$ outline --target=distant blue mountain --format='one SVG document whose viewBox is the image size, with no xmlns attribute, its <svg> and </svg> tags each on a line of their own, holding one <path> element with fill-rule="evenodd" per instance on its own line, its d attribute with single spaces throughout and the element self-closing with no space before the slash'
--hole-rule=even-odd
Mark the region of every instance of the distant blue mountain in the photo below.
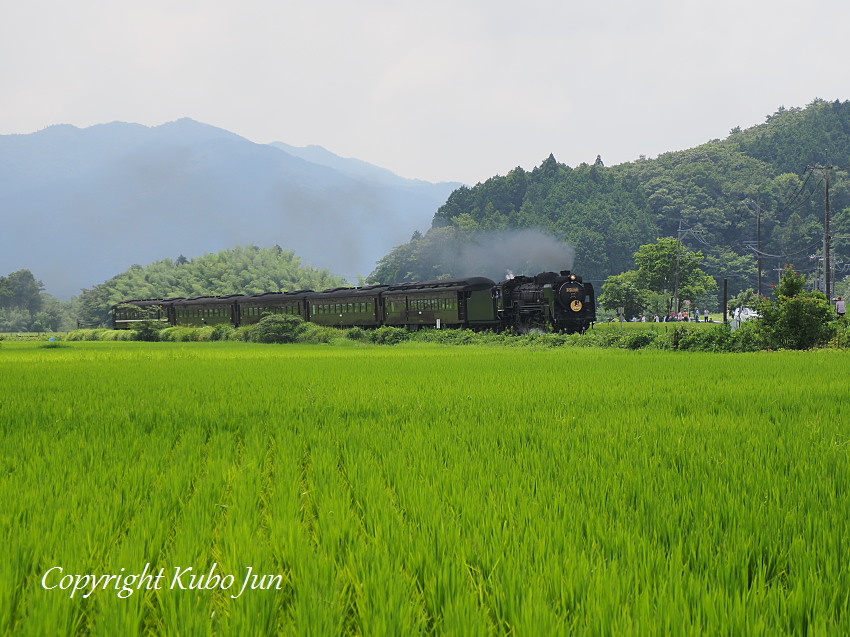
<svg viewBox="0 0 850 637">
<path fill-rule="evenodd" d="M 320 147 L 295 148 L 282 143 L 260 145 L 234 134 L 187 118 L 154 127 L 115 122 L 82 129 L 66 125 L 53 126 L 33 134 L 0 136 L 0 276 L 26 267 L 45 283 L 48 292 L 64 299 L 126 270 L 129 266 L 182 255 L 192 257 L 242 244 L 279 245 L 303 257 L 301 261 L 353 279 L 371 272 L 377 259 L 408 239 L 415 230 L 427 230 L 437 209 L 460 183 L 435 184 L 402 178 L 386 170 L 355 159 L 341 158 Z"/>
</svg>

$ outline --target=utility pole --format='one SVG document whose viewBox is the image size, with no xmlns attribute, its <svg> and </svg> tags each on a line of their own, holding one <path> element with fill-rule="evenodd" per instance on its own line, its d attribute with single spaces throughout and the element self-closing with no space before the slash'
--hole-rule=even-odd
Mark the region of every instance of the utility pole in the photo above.
<svg viewBox="0 0 850 637">
<path fill-rule="evenodd" d="M 756 230 L 757 238 L 757 266 L 758 272 L 757 289 L 757 293 L 760 299 L 761 298 L 762 292 L 762 272 L 761 249 L 761 214 L 759 201 L 756 202 L 757 222 L 757 226 Z"/>
<path fill-rule="evenodd" d="M 763 272 L 761 238 L 761 213 L 760 202 L 758 199 L 754 202 L 755 206 L 754 210 L 756 217 L 756 241 L 744 241 L 744 246 L 749 249 L 755 251 L 757 262 L 757 293 L 760 298 L 762 294 L 762 280 Z M 751 202 L 745 202 L 745 206 L 752 212 Z"/>
<path fill-rule="evenodd" d="M 677 234 L 677 244 L 676 265 L 674 283 L 673 310 L 678 312 L 680 303 L 679 295 L 681 258 L 682 248 L 682 238 L 690 234 L 696 235 L 693 229 L 683 229 L 683 223 L 680 218 Z"/>
<path fill-rule="evenodd" d="M 678 313 L 679 307 L 679 276 L 680 264 L 681 244 L 682 220 L 680 219 L 678 232 L 677 233 L 677 246 L 676 265 L 674 285 L 674 290 L 673 311 Z"/>
<path fill-rule="evenodd" d="M 825 294 L 827 299 L 831 301 L 832 297 L 831 291 L 830 244 L 830 214 L 829 191 L 829 176 L 832 166 L 824 168 L 825 184 L 825 211 L 824 234 L 824 262 Z"/>
<path fill-rule="evenodd" d="M 821 171 L 824 178 L 825 192 L 824 231 L 823 246 L 823 256 L 824 292 L 828 299 L 832 299 L 831 290 L 830 263 L 830 215 L 829 192 L 829 176 L 833 166 L 829 165 L 825 166 L 819 165 L 808 167 L 812 171 L 817 170 Z"/>
</svg>

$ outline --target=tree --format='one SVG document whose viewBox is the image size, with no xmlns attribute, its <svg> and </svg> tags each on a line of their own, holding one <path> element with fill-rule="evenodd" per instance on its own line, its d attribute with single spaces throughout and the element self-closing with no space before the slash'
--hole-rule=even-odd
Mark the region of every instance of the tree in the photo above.
<svg viewBox="0 0 850 637">
<path fill-rule="evenodd" d="M 642 285 L 637 271 L 629 271 L 621 274 L 608 277 L 602 288 L 602 293 L 599 298 L 600 305 L 604 308 L 613 311 L 620 307 L 624 307 L 624 314 L 627 318 L 638 315 L 644 311 L 647 301 L 646 295 L 647 291 Z"/>
<path fill-rule="evenodd" d="M 693 299 L 704 296 L 717 290 L 716 281 L 699 268 L 704 256 L 700 251 L 691 251 L 673 237 L 659 238 L 656 243 L 641 246 L 634 256 L 638 274 L 643 285 L 654 292 L 675 295 L 680 299 L 688 298 Z"/>
<path fill-rule="evenodd" d="M 41 310 L 42 303 L 41 293 L 43 289 L 43 285 L 41 281 L 36 280 L 32 273 L 26 268 L 12 273 L 5 277 L 0 277 L 0 307 L 8 309 L 23 309 L 33 314 Z"/>
<path fill-rule="evenodd" d="M 791 266 L 786 266 L 776 290 L 775 300 L 764 299 L 759 307 L 762 317 L 762 326 L 769 343 L 775 348 L 806 349 L 828 342 L 836 332 L 835 321 L 836 315 L 831 304 L 821 291 L 803 292 L 806 282 L 805 277 L 795 272 Z"/>
</svg>

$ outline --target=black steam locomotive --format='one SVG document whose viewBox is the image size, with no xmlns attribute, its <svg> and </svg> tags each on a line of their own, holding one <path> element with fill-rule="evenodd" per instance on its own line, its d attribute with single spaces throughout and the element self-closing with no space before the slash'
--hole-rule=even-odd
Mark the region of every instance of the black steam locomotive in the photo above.
<svg viewBox="0 0 850 637">
<path fill-rule="evenodd" d="M 111 316 L 114 329 L 126 329 L 139 322 L 154 321 L 173 326 L 199 326 L 229 323 L 235 327 L 256 323 L 264 316 L 272 314 L 293 314 L 313 323 L 336 327 L 365 327 L 394 326 L 415 329 L 426 326 L 434 327 L 503 330 L 510 328 L 520 333 L 536 329 L 571 333 L 584 331 L 596 321 L 594 287 L 569 271 L 539 273 L 535 276 L 519 276 L 496 283 L 489 278 L 479 277 L 360 287 L 340 287 L 317 292 L 310 290 L 249 295 L 209 296 L 126 301 L 112 307 Z"/>
</svg>

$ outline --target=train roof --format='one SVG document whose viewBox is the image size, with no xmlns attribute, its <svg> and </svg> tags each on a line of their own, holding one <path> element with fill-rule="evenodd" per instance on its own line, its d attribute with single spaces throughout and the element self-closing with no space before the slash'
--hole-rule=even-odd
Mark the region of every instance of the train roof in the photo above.
<svg viewBox="0 0 850 637">
<path fill-rule="evenodd" d="M 182 297 L 169 297 L 171 298 L 159 299 L 131 299 L 122 301 L 112 306 L 114 308 L 123 305 L 133 305 L 141 307 L 144 307 L 156 305 L 161 305 L 171 303 L 177 301 L 181 301 L 186 300 Z"/>
<path fill-rule="evenodd" d="M 405 283 L 389 286 L 387 292 L 408 291 L 446 290 L 455 291 L 474 291 L 492 288 L 495 284 L 491 279 L 484 277 L 467 277 L 469 278 L 446 279 L 440 280 Z"/>
<path fill-rule="evenodd" d="M 200 296 L 182 299 L 176 299 L 173 301 L 181 304 L 190 305 L 215 304 L 231 303 L 231 302 L 245 298 L 244 295 L 238 294 L 230 294 L 232 295 L 214 296 Z"/>
<path fill-rule="evenodd" d="M 313 298 L 320 300 L 324 298 L 335 297 L 339 297 L 376 296 L 381 292 L 387 289 L 387 285 L 371 285 L 360 287 L 339 287 L 327 289 L 314 294 Z"/>
<path fill-rule="evenodd" d="M 245 303 L 260 303 L 272 301 L 296 301 L 312 294 L 314 294 L 314 290 L 296 290 L 284 292 L 270 292 L 260 293 L 244 297 L 240 300 Z"/>
</svg>

